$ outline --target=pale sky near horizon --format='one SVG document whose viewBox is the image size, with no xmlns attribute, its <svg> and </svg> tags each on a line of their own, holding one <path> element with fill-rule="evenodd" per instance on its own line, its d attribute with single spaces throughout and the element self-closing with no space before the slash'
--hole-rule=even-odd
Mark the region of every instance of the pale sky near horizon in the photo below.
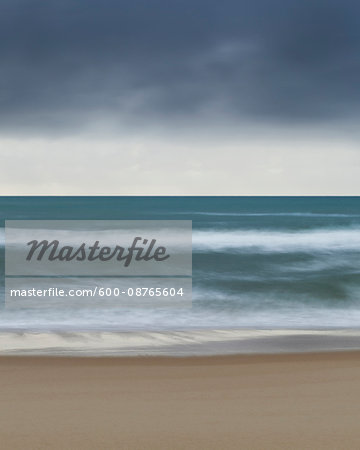
<svg viewBox="0 0 360 450">
<path fill-rule="evenodd" d="M 3 0 L 0 10 L 0 195 L 360 195 L 360 134 L 358 128 L 360 113 L 360 29 L 358 22 L 360 7 L 354 0 L 257 0 L 253 1 L 171 0 L 81 0 L 75 1 Z"/>
</svg>

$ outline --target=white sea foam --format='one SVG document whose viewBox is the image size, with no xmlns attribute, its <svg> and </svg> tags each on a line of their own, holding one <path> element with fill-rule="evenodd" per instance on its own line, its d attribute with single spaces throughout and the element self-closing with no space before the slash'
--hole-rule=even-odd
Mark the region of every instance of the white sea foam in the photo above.
<svg viewBox="0 0 360 450">
<path fill-rule="evenodd" d="M 236 217 L 267 217 L 265 216 L 274 217 L 307 217 L 340 218 L 345 218 L 360 217 L 360 214 L 352 214 L 330 213 L 323 213 L 301 212 L 283 212 L 275 213 L 271 212 L 253 213 L 229 212 L 200 212 L 189 211 L 185 212 L 174 212 L 171 214 L 196 216 L 198 215 L 203 216 L 213 216 Z"/>
<path fill-rule="evenodd" d="M 240 230 L 217 230 L 201 231 L 195 230 L 193 233 L 193 250 L 205 252 L 212 251 L 273 252 L 288 252 L 301 251 L 305 252 L 320 251 L 332 251 L 343 250 L 360 251 L 360 229 L 338 228 L 340 229 L 317 229 L 309 231 L 284 232 L 280 231 Z"/>
<path fill-rule="evenodd" d="M 304 351 L 360 349 L 360 330 L 260 330 L 243 330 L 233 329 L 227 330 L 215 329 L 177 332 L 151 332 L 113 333 L 109 332 L 93 333 L 78 332 L 74 333 L 0 333 L 0 354 L 37 354 L 95 356 L 171 355 L 176 356 L 254 353 L 278 353 L 286 351 Z"/>
<path fill-rule="evenodd" d="M 340 328 L 355 328 L 359 326 L 360 320 L 360 305 L 350 304 L 343 307 L 330 307 L 326 305 L 313 306 L 298 302 L 289 303 L 281 302 L 275 303 L 275 299 L 268 298 L 261 304 L 256 300 L 252 304 L 245 298 L 243 303 L 236 305 L 225 302 L 222 308 L 220 303 L 190 310 L 125 310 L 82 310 L 78 312 L 52 310 L 30 311 L 3 311 L 0 320 L 0 330 L 5 331 L 47 331 L 61 330 L 66 331 L 152 331 L 208 329 L 220 328 L 224 329 L 235 328 L 318 328 L 320 323 L 323 327 Z"/>
</svg>

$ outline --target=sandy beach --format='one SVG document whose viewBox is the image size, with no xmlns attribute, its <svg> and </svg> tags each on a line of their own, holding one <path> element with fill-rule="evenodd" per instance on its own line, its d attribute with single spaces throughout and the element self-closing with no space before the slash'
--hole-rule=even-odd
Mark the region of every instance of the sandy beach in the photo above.
<svg viewBox="0 0 360 450">
<path fill-rule="evenodd" d="M 1 400 L 0 439 L 2 449 L 98 449 L 207 449 L 358 449 L 360 440 L 360 352 L 347 352 L 309 353 L 266 355 L 248 355 L 180 358 L 156 357 L 115 358 L 4 356 L 0 358 L 0 396 Z"/>
</svg>

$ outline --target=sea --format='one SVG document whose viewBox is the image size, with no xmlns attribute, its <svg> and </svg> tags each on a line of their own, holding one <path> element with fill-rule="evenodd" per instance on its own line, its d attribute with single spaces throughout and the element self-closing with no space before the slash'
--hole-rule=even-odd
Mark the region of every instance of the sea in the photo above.
<svg viewBox="0 0 360 450">
<path fill-rule="evenodd" d="M 0 267 L 1 272 L 0 333 L 58 333 L 123 333 L 152 336 L 153 341 L 168 333 L 173 342 L 193 339 L 198 343 L 201 336 L 213 336 L 208 339 L 234 341 L 239 337 L 258 329 L 259 337 L 271 332 L 281 334 L 281 330 L 302 330 L 302 336 L 314 329 L 328 334 L 332 330 L 360 330 L 360 197 L 148 197 L 28 197 L 0 197 L 1 252 Z M 4 220 L 192 220 L 192 307 L 183 309 L 169 308 L 106 308 L 73 311 L 61 310 L 7 310 L 4 306 Z"/>
</svg>

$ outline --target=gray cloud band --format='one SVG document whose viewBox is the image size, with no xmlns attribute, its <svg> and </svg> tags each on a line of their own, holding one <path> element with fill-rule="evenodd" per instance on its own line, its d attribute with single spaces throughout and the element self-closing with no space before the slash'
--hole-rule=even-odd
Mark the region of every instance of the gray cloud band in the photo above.
<svg viewBox="0 0 360 450">
<path fill-rule="evenodd" d="M 324 120 L 331 118 L 357 118 L 360 108 L 360 92 L 356 84 L 360 74 L 360 29 L 357 22 L 360 10 L 358 3 L 350 0 L 328 0 L 226 1 L 166 1 L 106 0 L 100 3 L 93 0 L 66 1 L 4 0 L 1 5 L 0 24 L 0 129 L 5 132 L 14 129 L 55 129 L 65 131 L 103 117 L 131 123 L 150 123 L 181 120 L 185 117 L 197 117 L 199 121 L 210 110 L 217 120 L 276 120 L 280 122 Z"/>
</svg>

